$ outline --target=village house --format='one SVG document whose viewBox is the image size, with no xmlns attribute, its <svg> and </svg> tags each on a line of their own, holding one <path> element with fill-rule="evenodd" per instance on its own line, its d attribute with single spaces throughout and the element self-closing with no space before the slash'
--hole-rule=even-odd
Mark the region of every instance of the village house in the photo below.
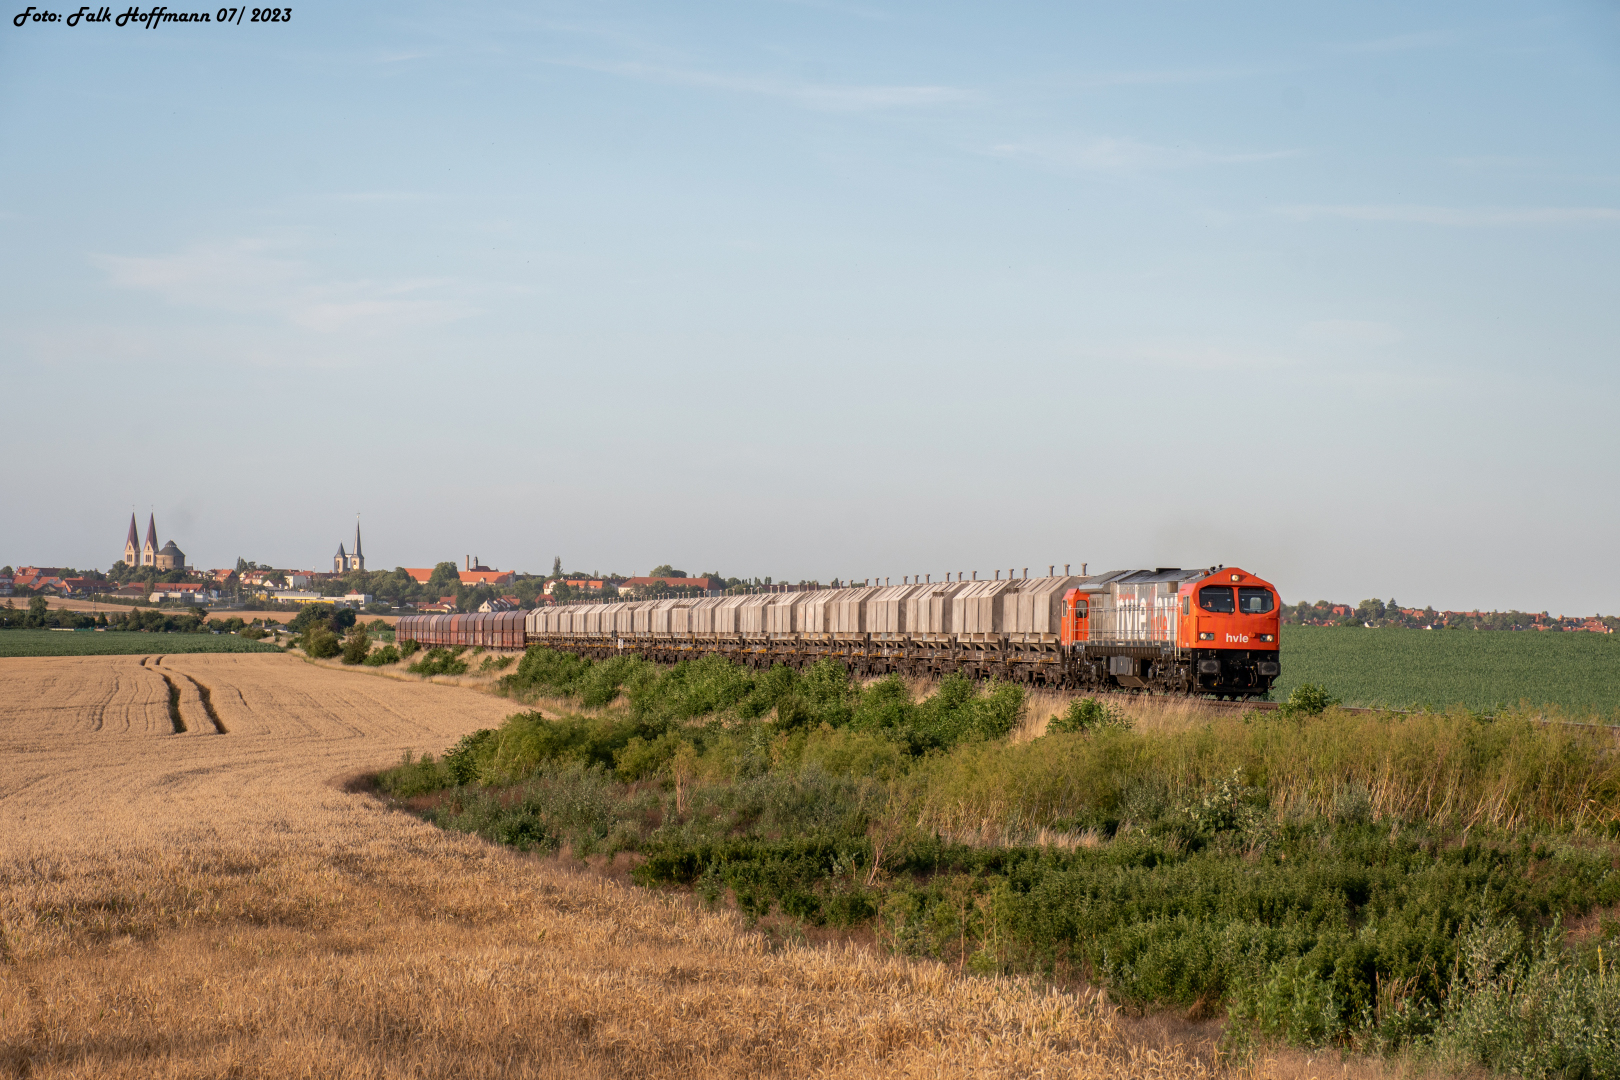
<svg viewBox="0 0 1620 1080">
<path fill-rule="evenodd" d="M 552 596 L 557 585 L 566 585 L 574 589 L 583 591 L 587 593 L 600 592 L 604 589 L 606 582 L 602 580 L 576 579 L 554 579 L 547 582 L 543 587 L 542 593 L 547 596 Z"/>
<path fill-rule="evenodd" d="M 710 595 L 717 595 L 724 587 L 724 583 L 716 579 L 684 577 L 631 577 L 620 582 L 618 588 L 622 596 L 634 596 L 649 592 L 655 592 L 665 588 L 697 590 Z"/>
</svg>

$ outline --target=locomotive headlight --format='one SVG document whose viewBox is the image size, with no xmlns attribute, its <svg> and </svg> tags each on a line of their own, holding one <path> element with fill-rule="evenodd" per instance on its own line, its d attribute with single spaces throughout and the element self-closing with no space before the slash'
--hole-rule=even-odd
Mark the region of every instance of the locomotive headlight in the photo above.
<svg viewBox="0 0 1620 1080">
<path fill-rule="evenodd" d="M 1204 641 L 1213 641 L 1216 635 L 1212 632 L 1200 632 L 1198 635 L 1198 639 Z"/>
<path fill-rule="evenodd" d="M 1257 635 L 1258 639 L 1263 642 L 1271 642 L 1275 641 L 1275 635 L 1269 634 L 1262 634 Z"/>
</svg>

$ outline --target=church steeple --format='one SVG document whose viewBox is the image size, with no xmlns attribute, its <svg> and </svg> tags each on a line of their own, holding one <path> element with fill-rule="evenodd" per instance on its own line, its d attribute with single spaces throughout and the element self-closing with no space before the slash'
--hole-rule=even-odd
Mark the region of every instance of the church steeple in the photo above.
<svg viewBox="0 0 1620 1080">
<path fill-rule="evenodd" d="M 145 542 L 142 548 L 140 562 L 144 566 L 155 566 L 158 550 L 157 535 L 155 529 L 155 513 L 149 516 L 149 522 Z"/>
<path fill-rule="evenodd" d="M 138 565 L 140 554 L 139 534 L 136 515 L 132 512 L 124 553 L 123 563 L 132 567 Z"/>
<path fill-rule="evenodd" d="M 361 533 L 359 521 L 357 516 L 356 530 L 353 550 L 350 561 L 350 567 L 355 570 L 364 571 L 364 559 L 361 544 Z"/>
</svg>

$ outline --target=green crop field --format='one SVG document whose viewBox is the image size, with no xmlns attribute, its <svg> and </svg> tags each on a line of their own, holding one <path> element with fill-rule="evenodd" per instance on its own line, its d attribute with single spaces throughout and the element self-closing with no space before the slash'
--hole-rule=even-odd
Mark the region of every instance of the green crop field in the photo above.
<svg viewBox="0 0 1620 1080">
<path fill-rule="evenodd" d="M 65 631 L 41 630 L 0 630 L 0 657 L 20 657 L 216 653 L 280 652 L 275 646 L 229 634 Z"/>
<path fill-rule="evenodd" d="M 1271 696 L 1280 701 L 1299 683 L 1323 684 L 1347 705 L 1404 707 L 1428 705 L 1444 707 L 1460 704 L 1482 710 L 1527 702 L 1536 706 L 1556 705 L 1573 714 L 1620 715 L 1620 636 L 1581 632 L 1528 632 L 1284 626 L 1282 630 L 1282 674 Z"/>
</svg>

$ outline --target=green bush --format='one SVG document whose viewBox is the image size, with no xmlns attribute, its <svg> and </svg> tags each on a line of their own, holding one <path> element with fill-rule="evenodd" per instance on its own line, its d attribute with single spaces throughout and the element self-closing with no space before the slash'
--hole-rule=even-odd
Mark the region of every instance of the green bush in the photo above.
<svg viewBox="0 0 1620 1080">
<path fill-rule="evenodd" d="M 366 662 L 371 649 L 371 641 L 364 628 L 356 626 L 349 634 L 342 647 L 342 663 L 349 665 L 357 665 Z"/>
<path fill-rule="evenodd" d="M 1523 1077 L 1591 1080 L 1620 1076 L 1620 982 L 1612 968 L 1616 942 L 1609 937 L 1610 953 L 1606 958 L 1600 943 L 1582 952 L 1562 947 L 1558 926 L 1545 933 L 1533 949 L 1526 949 L 1520 929 L 1509 921 L 1489 920 L 1475 925 L 1464 937 L 1459 951 L 1463 977 L 1455 983 L 1435 1042 L 1442 1052 L 1479 1061 L 1495 1071 Z"/>
<path fill-rule="evenodd" d="M 515 799 L 499 792 L 472 794 L 434 811 L 431 818 L 442 827 L 474 833 L 491 840 L 527 851 L 552 852 L 567 842 L 577 855 L 593 854 L 614 834 L 626 807 L 614 797 L 611 778 L 601 767 L 572 763 L 559 768 L 540 770 L 528 779 Z"/>
<path fill-rule="evenodd" d="M 342 651 L 342 647 L 336 635 L 323 623 L 314 623 L 302 635 L 301 646 L 306 655 L 318 659 L 326 659 L 337 655 Z"/>
<path fill-rule="evenodd" d="M 1323 686 L 1309 683 L 1304 683 L 1294 688 L 1286 700 L 1277 711 L 1281 716 L 1289 719 L 1321 715 L 1327 708 L 1340 704 L 1340 699 L 1331 696 Z"/>
<path fill-rule="evenodd" d="M 386 644 L 369 653 L 364 659 L 364 663 L 369 666 L 383 666 L 399 662 L 401 658 L 400 651 L 392 644 Z"/>
<path fill-rule="evenodd" d="M 412 673 L 424 676 L 445 675 L 462 675 L 468 671 L 468 662 L 461 655 L 464 650 L 458 647 L 453 649 L 433 648 L 424 653 L 421 659 L 410 665 L 407 670 Z"/>
<path fill-rule="evenodd" d="M 421 643 L 412 639 L 399 644 L 398 648 L 401 659 L 406 659 L 412 656 L 421 649 Z"/>
<path fill-rule="evenodd" d="M 1132 727 L 1132 720 L 1123 712 L 1091 696 L 1071 702 L 1064 713 L 1050 720 L 1046 729 L 1047 733 L 1078 733 L 1105 728 L 1116 728 L 1128 730 Z"/>
<path fill-rule="evenodd" d="M 450 774 L 443 764 L 436 761 L 432 754 L 425 754 L 419 759 L 415 759 L 411 752 L 406 751 L 399 764 L 378 774 L 377 782 L 380 789 L 393 796 L 403 798 L 439 790 L 451 785 Z"/>
</svg>

